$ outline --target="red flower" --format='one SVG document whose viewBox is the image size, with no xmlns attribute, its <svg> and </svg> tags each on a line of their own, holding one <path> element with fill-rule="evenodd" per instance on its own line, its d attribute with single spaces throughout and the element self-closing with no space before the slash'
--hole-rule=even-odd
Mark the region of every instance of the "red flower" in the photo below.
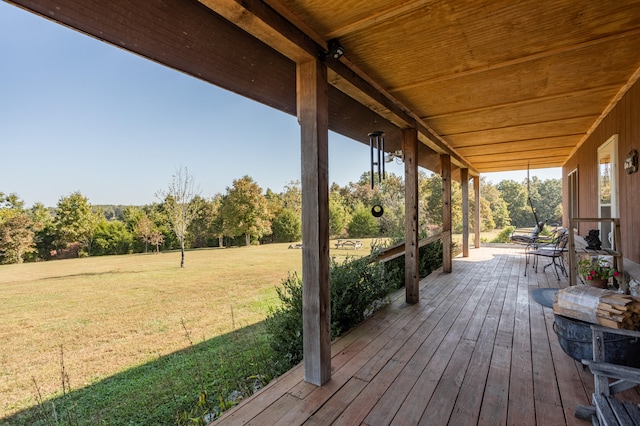
<svg viewBox="0 0 640 426">
<path fill-rule="evenodd" d="M 586 277 L 588 281 L 589 280 L 593 280 L 593 276 L 591 275 L 590 275 Z"/>
<path fill-rule="evenodd" d="M 620 273 L 618 271 L 614 271 L 613 276 L 616 277 L 620 276 Z"/>
<path fill-rule="evenodd" d="M 589 273 L 591 276 L 595 276 L 596 275 L 596 271 L 592 269 Z"/>
</svg>

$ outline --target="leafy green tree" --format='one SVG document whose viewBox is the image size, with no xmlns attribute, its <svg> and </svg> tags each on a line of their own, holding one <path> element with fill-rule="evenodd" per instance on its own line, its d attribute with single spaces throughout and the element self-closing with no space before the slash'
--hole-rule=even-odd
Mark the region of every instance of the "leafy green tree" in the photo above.
<svg viewBox="0 0 640 426">
<path fill-rule="evenodd" d="M 35 235 L 32 229 L 33 223 L 28 214 L 24 212 L 16 212 L 10 215 L 6 215 L 4 220 L 0 223 L 0 255 L 3 263 L 23 263 L 25 254 L 36 252 L 34 237 Z"/>
<path fill-rule="evenodd" d="M 346 232 L 346 228 L 350 220 L 350 216 L 348 212 L 342 196 L 339 192 L 331 192 L 329 196 L 329 227 L 330 235 L 338 237 L 342 236 Z"/>
<path fill-rule="evenodd" d="M 511 224 L 517 227 L 531 227 L 535 226 L 535 220 L 527 201 L 527 196 L 525 188 L 523 185 L 512 180 L 504 180 L 498 183 L 497 188 L 500 192 L 504 201 L 506 202 L 509 215 L 511 219 Z"/>
<path fill-rule="evenodd" d="M 35 234 L 34 238 L 37 251 L 37 256 L 42 259 L 49 259 L 51 251 L 54 249 L 55 231 L 54 221 L 49 209 L 45 207 L 42 203 L 35 203 L 30 210 L 29 215 L 33 223 L 33 230 Z"/>
<path fill-rule="evenodd" d="M 33 223 L 24 209 L 24 202 L 14 193 L 6 195 L 0 191 L 0 263 L 22 263 L 24 260 L 24 256 L 35 251 L 34 235 L 33 230 Z"/>
<path fill-rule="evenodd" d="M 354 213 L 347 227 L 348 235 L 353 238 L 357 238 L 374 237 L 379 235 L 379 225 L 375 218 L 371 214 L 370 210 L 362 204 Z"/>
<path fill-rule="evenodd" d="M 94 255 L 113 255 L 130 253 L 134 238 L 132 234 L 127 228 L 124 222 L 117 220 L 110 220 L 102 219 L 98 224 L 95 235 L 94 242 L 92 246 Z"/>
<path fill-rule="evenodd" d="M 267 203 L 266 197 L 262 194 L 262 190 L 258 184 L 249 176 L 244 176 L 243 178 L 234 180 L 231 188 L 227 187 L 227 193 L 223 199 L 220 208 L 220 213 L 222 217 L 225 235 L 234 237 L 244 235 L 246 246 L 250 245 L 251 235 L 259 238 L 269 233 L 271 229 L 270 214 Z"/>
<path fill-rule="evenodd" d="M 127 206 L 122 209 L 122 217 L 121 219 L 125 224 L 129 230 L 133 232 L 136 224 L 143 215 L 146 215 L 145 207 Z"/>
<path fill-rule="evenodd" d="M 404 241 L 405 225 L 404 221 L 405 211 L 404 184 L 403 180 L 400 176 L 393 174 L 388 174 L 386 178 L 378 185 L 379 193 L 376 202 L 380 204 L 384 209 L 384 213 L 378 220 L 381 230 L 381 235 L 393 238 L 400 238 Z"/>
<path fill-rule="evenodd" d="M 488 202 L 493 221 L 495 222 L 495 227 L 502 228 L 509 225 L 510 221 L 509 212 L 507 204 L 503 198 L 501 193 L 496 186 L 489 182 L 484 177 L 481 179 L 480 192 L 481 200 L 484 199 Z M 482 209 L 481 214 L 482 216 Z"/>
<path fill-rule="evenodd" d="M 157 227 L 153 221 L 148 217 L 146 213 L 142 212 L 142 215 L 138 219 L 134 227 L 134 234 L 136 238 L 138 238 L 144 242 L 144 252 L 147 253 L 148 251 L 148 244 L 151 243 L 154 232 L 158 231 Z"/>
<path fill-rule="evenodd" d="M 188 233 L 191 247 L 200 248 L 209 246 L 214 237 L 212 233 L 212 224 L 215 219 L 214 205 L 212 201 L 208 201 L 198 196 L 191 201 L 199 206 L 199 207 L 195 215 L 188 228 Z"/>
<path fill-rule="evenodd" d="M 301 184 L 299 180 L 291 181 L 285 185 L 283 193 L 281 194 L 282 204 L 282 208 L 289 209 L 301 216 L 302 208 L 302 199 Z"/>
<path fill-rule="evenodd" d="M 480 200 L 480 218 L 481 222 L 480 231 L 490 231 L 496 228 L 496 224 L 493 218 L 492 210 L 491 210 L 489 201 L 481 197 Z M 474 218 L 472 214 L 470 218 L 470 223 L 473 225 Z"/>
<path fill-rule="evenodd" d="M 179 241 L 172 230 L 167 213 L 164 208 L 164 204 L 155 203 L 143 207 L 143 211 L 154 224 L 163 237 L 160 242 L 164 248 L 170 249 L 179 248 L 180 246 Z M 155 243 L 150 242 L 150 244 L 155 245 Z"/>
<path fill-rule="evenodd" d="M 299 241 L 302 236 L 302 231 L 301 218 L 299 214 L 293 210 L 285 207 L 272 221 L 272 228 L 275 239 L 278 242 L 288 242 Z"/>
<path fill-rule="evenodd" d="M 426 215 L 429 224 L 442 226 L 442 192 L 443 184 L 441 176 L 433 173 L 430 177 L 422 176 L 423 182 L 420 186 L 420 196 L 425 207 L 424 211 Z"/>
<path fill-rule="evenodd" d="M 61 247 L 66 247 L 69 243 L 79 242 L 86 249 L 87 253 L 91 253 L 91 246 L 97 226 L 102 217 L 100 213 L 94 212 L 86 197 L 79 192 L 75 192 L 68 196 L 63 197 L 59 200 L 55 211 L 55 222 L 57 244 Z"/>
<path fill-rule="evenodd" d="M 218 246 L 223 248 L 224 236 L 224 223 L 223 218 L 221 213 L 221 209 L 222 201 L 224 197 L 222 194 L 216 194 L 211 201 L 213 219 L 211 223 L 210 233 L 213 237 L 218 239 Z"/>
<path fill-rule="evenodd" d="M 170 225 L 180 244 L 181 254 L 181 260 L 180 267 L 184 268 L 185 252 L 185 239 L 189 225 L 196 216 L 200 206 L 195 198 L 199 192 L 196 188 L 194 178 L 188 171 L 186 167 L 177 170 L 172 179 L 166 191 L 160 190 L 156 195 L 163 200 L 163 206 L 168 218 Z"/>
<path fill-rule="evenodd" d="M 6 195 L 2 192 L 0 192 L 0 220 L 2 220 L 2 217 L 5 213 L 13 211 L 13 212 L 20 211 L 24 211 L 24 202 L 19 198 L 17 194 L 13 193 Z"/>
<path fill-rule="evenodd" d="M 545 220 L 550 224 L 562 224 L 562 216 L 557 216 L 558 206 L 562 206 L 562 183 L 560 179 L 547 179 L 543 181 L 536 176 L 531 178 L 530 189 L 532 201 L 537 213 L 539 220 Z"/>
<path fill-rule="evenodd" d="M 300 181 L 291 181 L 284 186 L 283 192 L 277 193 L 268 188 L 265 194 L 267 202 L 267 208 L 269 215 L 273 219 L 271 235 L 265 235 L 263 241 L 270 241 L 287 242 L 299 240 L 300 237 L 283 236 L 282 233 L 284 230 L 281 226 L 283 223 L 276 224 L 276 222 L 284 220 L 288 222 L 288 226 L 294 224 L 290 222 L 290 217 L 289 213 L 283 213 L 287 210 L 293 212 L 299 217 L 301 217 L 302 207 L 302 198 Z M 275 230 L 279 227 L 280 234 Z"/>
</svg>

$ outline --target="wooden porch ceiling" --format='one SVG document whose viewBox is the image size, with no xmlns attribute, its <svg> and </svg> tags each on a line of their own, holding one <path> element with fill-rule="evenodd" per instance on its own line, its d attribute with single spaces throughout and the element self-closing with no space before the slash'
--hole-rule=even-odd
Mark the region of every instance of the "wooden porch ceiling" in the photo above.
<svg viewBox="0 0 640 426">
<path fill-rule="evenodd" d="M 347 60 L 419 117 L 479 172 L 533 168 L 561 166 L 574 149 L 578 146 L 638 76 L 640 64 L 640 2 L 606 0 L 602 2 L 566 0 L 552 2 L 500 0 L 496 1 L 374 0 L 365 2 L 357 0 L 264 0 L 323 41 L 337 38 L 345 48 Z M 341 88 L 339 76 L 333 84 Z"/>
<path fill-rule="evenodd" d="M 376 0 L 365 2 L 354 0 L 264 0 L 274 9 L 321 45 L 336 37 L 345 48 L 346 54 L 342 62 L 396 100 L 418 118 L 474 169 L 480 172 L 561 166 L 569 156 L 639 76 L 640 56 L 640 1 L 604 1 L 600 2 L 565 0 L 548 3 L 531 0 L 520 1 L 416 0 Z M 367 105 L 366 95 L 350 85 L 339 75 L 334 75 L 331 84 Z M 223 14 L 226 7 L 219 4 L 235 1 L 201 1 Z M 383 114 L 379 105 L 368 103 L 369 107 Z M 421 141 L 430 146 L 424 136 Z"/>
<path fill-rule="evenodd" d="M 481 172 L 561 166 L 576 147 L 581 143 L 639 75 L 640 58 L 636 53 L 640 47 L 640 1 L 598 2 L 567 0 L 549 3 L 532 0 L 513 2 L 508 0 L 489 2 L 415 0 L 411 1 L 305 0 L 264 0 L 272 7 L 320 44 L 336 37 L 348 52 L 342 61 L 406 107 L 474 169 Z M 335 75 L 331 84 L 380 113 L 379 105 L 367 103 L 366 96 Z M 202 1 L 207 4 L 217 3 L 214 9 L 221 12 L 220 1 Z"/>
<path fill-rule="evenodd" d="M 401 128 L 417 127 L 421 144 L 419 165 L 439 173 L 439 154 L 451 154 L 454 167 L 468 167 L 472 175 L 485 172 L 561 166 L 640 75 L 640 0 L 558 0 L 553 2 L 497 0 L 493 1 L 445 0 L 149 0 L 144 2 L 84 0 L 7 0 L 26 9 L 133 52 L 291 114 L 296 114 L 295 62 L 299 62 L 325 52 L 329 40 L 338 39 L 347 52 L 339 61 L 329 60 L 329 128 L 366 144 L 369 131 L 382 130 L 387 134 L 388 150 L 400 150 Z"/>
</svg>

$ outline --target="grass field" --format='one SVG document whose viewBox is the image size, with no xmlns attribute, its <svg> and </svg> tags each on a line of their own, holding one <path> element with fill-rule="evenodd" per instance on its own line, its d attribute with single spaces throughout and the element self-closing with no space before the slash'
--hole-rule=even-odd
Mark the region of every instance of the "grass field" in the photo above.
<svg viewBox="0 0 640 426">
<path fill-rule="evenodd" d="M 288 273 L 301 271 L 301 250 L 287 249 L 288 244 L 273 244 L 261 246 L 187 251 L 185 259 L 185 269 L 179 268 L 180 252 L 111 256 L 0 266 L 0 341 L 2 345 L 0 353 L 0 419 L 36 405 L 36 382 L 45 401 L 61 392 L 61 347 L 64 353 L 64 367 L 73 388 L 88 387 L 122 372 L 135 370 L 136 377 L 146 374 L 144 368 L 170 354 L 190 347 L 185 327 L 194 343 L 210 341 L 231 331 L 257 323 L 264 319 L 270 307 L 278 303 L 275 288 Z M 361 250 L 332 250 L 331 255 L 339 259 L 352 255 L 364 255 L 369 252 L 371 240 L 363 240 L 364 246 Z"/>
</svg>

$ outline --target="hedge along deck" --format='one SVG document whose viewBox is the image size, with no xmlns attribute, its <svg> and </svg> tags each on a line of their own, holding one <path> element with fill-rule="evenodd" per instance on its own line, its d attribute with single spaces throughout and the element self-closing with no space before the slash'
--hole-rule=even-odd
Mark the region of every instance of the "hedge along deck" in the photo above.
<svg viewBox="0 0 640 426">
<path fill-rule="evenodd" d="M 535 302 L 530 294 L 531 289 L 557 286 L 557 279 L 552 272 L 523 276 L 524 258 L 517 248 L 493 248 L 470 249 L 470 257 L 454 259 L 454 273 L 444 275 L 440 269 L 421 281 L 419 304 L 406 304 L 403 290 L 394 294 L 390 305 L 332 343 L 332 379 L 320 388 L 303 382 L 301 364 L 222 416 L 215 424 L 286 424 L 290 425 L 313 424 L 454 424 L 583 425 L 573 414 L 579 405 L 589 405 L 594 384 L 592 375 L 562 350 L 553 331 L 554 311 Z M 626 400 L 640 402 L 640 394 L 634 389 L 623 392 Z"/>
</svg>

